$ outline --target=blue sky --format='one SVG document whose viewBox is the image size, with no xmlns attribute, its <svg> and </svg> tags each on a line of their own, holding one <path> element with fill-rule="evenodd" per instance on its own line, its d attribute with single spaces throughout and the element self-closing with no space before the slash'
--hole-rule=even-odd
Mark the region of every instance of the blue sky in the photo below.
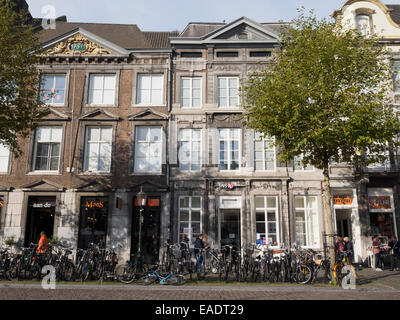
<svg viewBox="0 0 400 320">
<path fill-rule="evenodd" d="M 142 31 L 163 31 L 182 30 L 188 22 L 221 22 L 225 20 L 229 22 L 238 18 L 244 16 L 259 22 L 284 21 L 289 21 L 297 15 L 296 8 L 303 6 L 307 9 L 314 9 L 319 18 L 328 16 L 341 7 L 345 0 L 248 0 L 241 1 L 233 0 L 67 0 L 27 0 L 33 17 L 43 17 L 42 8 L 47 5 L 53 5 L 56 11 L 56 16 L 66 15 L 71 22 L 93 22 L 110 23 L 137 24 Z M 400 4 L 400 0 L 390 0 L 382 2 L 389 4 Z"/>
</svg>

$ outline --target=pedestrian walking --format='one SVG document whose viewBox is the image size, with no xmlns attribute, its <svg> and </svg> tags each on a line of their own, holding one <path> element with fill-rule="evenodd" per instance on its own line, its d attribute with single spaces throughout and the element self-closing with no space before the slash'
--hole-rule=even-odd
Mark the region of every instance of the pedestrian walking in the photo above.
<svg viewBox="0 0 400 320">
<path fill-rule="evenodd" d="M 378 271 L 382 271 L 381 267 L 380 269 L 381 263 L 381 250 L 380 246 L 381 244 L 379 239 L 377 235 L 373 237 L 372 245 L 373 247 L 373 252 L 375 259 L 375 270 Z"/>
<path fill-rule="evenodd" d="M 400 270 L 400 243 L 395 236 L 392 236 L 391 240 L 389 241 L 388 245 L 390 249 L 390 253 L 391 267 L 390 271 L 396 270 Z"/>
</svg>

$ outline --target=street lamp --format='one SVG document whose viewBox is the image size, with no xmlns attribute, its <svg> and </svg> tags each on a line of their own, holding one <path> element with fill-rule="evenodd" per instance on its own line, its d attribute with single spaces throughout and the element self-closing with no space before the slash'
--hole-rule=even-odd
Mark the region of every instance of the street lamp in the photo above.
<svg viewBox="0 0 400 320">
<path fill-rule="evenodd" d="M 136 197 L 138 204 L 140 208 L 139 227 L 139 231 L 138 248 L 137 252 L 136 261 L 137 272 L 140 273 L 142 272 L 142 266 L 143 262 L 142 253 L 142 235 L 143 215 L 144 207 L 146 206 L 147 196 L 144 192 L 143 190 L 143 186 L 142 185 L 139 193 L 138 193 Z"/>
</svg>

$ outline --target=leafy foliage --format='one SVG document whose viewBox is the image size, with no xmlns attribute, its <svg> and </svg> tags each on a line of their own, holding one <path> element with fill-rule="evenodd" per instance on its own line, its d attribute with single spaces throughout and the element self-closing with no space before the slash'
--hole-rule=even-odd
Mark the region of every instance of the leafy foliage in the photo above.
<svg viewBox="0 0 400 320">
<path fill-rule="evenodd" d="M 275 52 L 267 69 L 250 75 L 243 88 L 243 92 L 247 106 L 245 115 L 248 126 L 268 136 L 273 136 L 281 149 L 280 156 L 283 161 L 288 161 L 299 155 L 304 154 L 303 165 L 313 165 L 320 169 L 326 169 L 330 160 L 357 164 L 381 161 L 388 144 L 400 130 L 399 121 L 390 104 L 390 100 L 392 84 L 388 51 L 375 36 L 367 37 L 345 25 L 326 19 L 318 20 L 312 12 L 305 14 L 303 10 L 299 10 L 299 16 L 281 33 L 281 48 Z M 368 159 L 363 154 L 369 154 Z"/>
<path fill-rule="evenodd" d="M 0 116 L 0 143 L 10 146 L 17 156 L 21 153 L 18 144 L 18 136 L 27 137 L 37 122 L 45 113 L 41 103 L 38 98 L 38 89 L 40 86 L 40 80 L 37 69 L 37 66 L 40 61 L 40 44 L 32 26 L 28 23 L 26 12 L 18 12 L 14 9 L 14 3 L 9 0 L 0 0 Z"/>
</svg>

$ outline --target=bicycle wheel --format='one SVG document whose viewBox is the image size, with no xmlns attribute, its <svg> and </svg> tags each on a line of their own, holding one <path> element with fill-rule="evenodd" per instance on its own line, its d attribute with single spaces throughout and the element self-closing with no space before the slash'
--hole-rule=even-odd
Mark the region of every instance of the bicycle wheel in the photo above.
<svg viewBox="0 0 400 320">
<path fill-rule="evenodd" d="M 181 275 L 174 275 L 176 274 L 172 275 L 166 280 L 167 284 L 172 285 L 183 285 L 185 282 L 185 278 Z"/>
<path fill-rule="evenodd" d="M 61 278 L 65 281 L 71 281 L 73 277 L 74 271 L 74 266 L 72 262 L 70 261 L 66 261 L 62 267 L 62 269 L 61 267 L 62 273 Z"/>
<path fill-rule="evenodd" d="M 135 279 L 135 274 L 130 264 L 128 263 L 126 264 L 117 266 L 115 273 L 117 277 L 118 280 L 123 283 L 128 284 L 132 283 Z"/>
<path fill-rule="evenodd" d="M 137 280 L 137 284 L 142 285 L 150 285 L 155 283 L 158 279 L 154 274 L 148 274 L 143 276 Z"/>
<path fill-rule="evenodd" d="M 305 265 L 298 265 L 296 275 L 297 283 L 302 284 L 308 284 L 312 277 L 312 271 L 309 266 Z"/>
</svg>

